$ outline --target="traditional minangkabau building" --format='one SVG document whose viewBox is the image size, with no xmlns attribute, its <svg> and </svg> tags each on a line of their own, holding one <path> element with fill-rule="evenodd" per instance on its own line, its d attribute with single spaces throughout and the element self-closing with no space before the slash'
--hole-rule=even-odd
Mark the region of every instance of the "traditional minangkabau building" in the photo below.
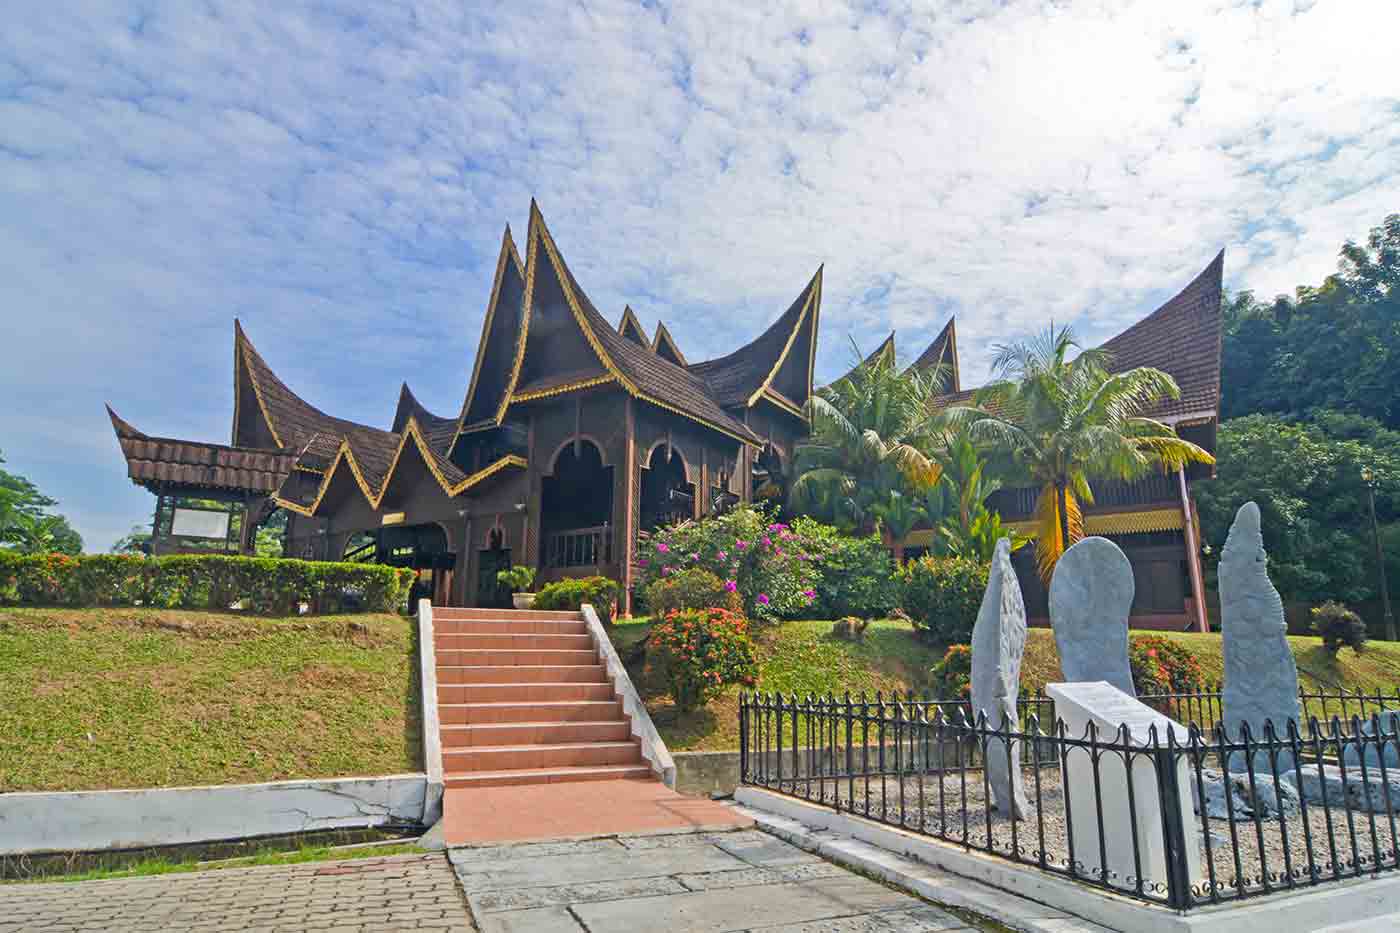
<svg viewBox="0 0 1400 933">
<path fill-rule="evenodd" d="M 1206 631 L 1198 517 L 1190 483 L 1214 476 L 1214 466 L 1196 464 L 1173 476 L 1156 473 L 1130 483 L 1101 481 L 1091 483 L 1096 500 L 1084 510 L 1085 533 L 1113 539 L 1130 559 L 1136 590 L 1130 619 L 1133 627 L 1180 630 L 1191 626 Z M 1223 250 L 1190 284 L 1154 312 L 1103 344 L 1112 372 L 1146 366 L 1160 369 L 1173 376 L 1181 392 L 1178 399 L 1162 399 L 1142 414 L 1173 426 L 1179 435 L 1213 453 L 1219 416 L 1222 324 L 1221 309 Z M 947 393 L 940 398 L 941 405 L 972 404 L 976 390 L 960 388 L 955 323 L 951 321 L 912 366 L 919 369 L 941 365 Z M 1048 594 L 1036 571 L 1033 542 L 1016 553 L 1013 558 L 1031 621 L 1048 624 Z M 998 490 L 987 503 L 1013 531 L 1030 532 L 1038 490 L 1030 488 Z M 932 530 L 917 530 L 905 540 L 906 555 L 932 545 Z M 893 334 L 877 352 L 894 353 Z"/>
<path fill-rule="evenodd" d="M 650 340 L 629 306 L 616 329 L 595 308 L 565 263 L 538 209 L 532 201 L 524 262 L 506 228 L 471 376 L 460 410 L 452 418 L 432 414 L 404 386 L 388 430 L 332 417 L 301 398 L 277 377 L 235 321 L 234 360 L 235 399 L 231 441 L 228 445 L 147 436 L 108 410 L 132 480 L 158 495 L 152 547 L 157 554 L 192 550 L 252 553 L 255 529 L 279 509 L 287 513 L 286 556 L 320 560 L 369 559 L 419 569 L 438 605 L 508 606 L 495 574 L 516 562 L 539 568 L 539 582 L 596 573 L 615 578 L 629 591 L 637 533 L 683 517 L 700 516 L 781 487 L 796 444 L 808 431 L 801 411 L 811 392 L 823 284 L 820 268 L 784 314 L 750 344 L 722 358 L 689 364 L 663 323 Z"/>
</svg>

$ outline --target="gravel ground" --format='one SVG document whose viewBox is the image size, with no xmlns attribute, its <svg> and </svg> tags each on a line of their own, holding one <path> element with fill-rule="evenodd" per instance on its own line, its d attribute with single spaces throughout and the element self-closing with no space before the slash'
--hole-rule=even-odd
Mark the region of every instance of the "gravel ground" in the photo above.
<svg viewBox="0 0 1400 933">
<path fill-rule="evenodd" d="M 1233 894 L 1244 877 L 1246 890 L 1261 889 L 1266 872 L 1270 887 L 1278 887 L 1287 869 L 1304 881 L 1309 875 L 1307 844 L 1310 834 L 1315 869 L 1320 879 L 1334 878 L 1334 869 L 1343 877 L 1368 870 L 1378 861 L 1389 868 L 1397 865 L 1394 827 L 1400 823 L 1400 814 L 1392 820 L 1385 814 L 1308 805 L 1308 820 L 1296 812 L 1281 820 L 1276 816 L 1235 821 L 1233 847 L 1230 820 L 1198 817 L 1203 889 L 1209 882 L 1205 832 L 1211 833 L 1209 863 L 1214 863 L 1216 888 L 1223 894 Z M 1036 808 L 1035 770 L 1027 768 L 1022 776 L 1029 807 L 1024 819 L 1013 824 L 987 807 L 981 771 L 906 778 L 903 782 L 904 827 L 961 844 L 1006 855 L 1016 852 L 1024 861 L 1037 862 L 1043 833 L 1046 862 L 1064 869 L 1070 861 L 1060 769 L 1050 766 L 1039 770 L 1041 808 Z M 814 803 L 824 791 L 826 805 L 839 795 L 842 808 L 869 815 L 899 825 L 901 809 L 900 782 L 891 776 L 882 782 L 878 776 L 870 778 L 868 794 L 864 778 L 855 779 L 854 792 L 846 779 L 809 782 Z M 1075 839 L 1076 862 L 1084 863 L 1085 840 Z M 798 782 L 797 796 L 807 797 L 808 782 Z M 1097 840 L 1089 843 L 1096 864 Z M 795 792 L 787 781 L 783 791 Z M 1233 849 L 1238 848 L 1238 866 Z"/>
</svg>

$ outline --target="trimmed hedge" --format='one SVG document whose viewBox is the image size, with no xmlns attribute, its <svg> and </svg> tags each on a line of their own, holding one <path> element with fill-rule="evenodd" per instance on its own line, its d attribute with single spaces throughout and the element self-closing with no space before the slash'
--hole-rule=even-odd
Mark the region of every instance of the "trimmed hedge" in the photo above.
<svg viewBox="0 0 1400 933">
<path fill-rule="evenodd" d="M 226 610 L 236 602 L 254 613 L 296 615 L 300 603 L 308 603 L 312 612 L 378 611 L 389 612 L 400 610 L 416 575 L 412 570 L 380 565 L 212 555 L 179 555 L 144 557 L 137 555 L 21 555 L 0 551 L 0 604 L 90 606 L 144 606 L 162 608 L 203 608 Z"/>
<path fill-rule="evenodd" d="M 614 608 L 620 587 L 615 581 L 600 575 L 581 578 L 568 578 L 545 585 L 538 591 L 532 608 L 543 610 L 562 610 L 577 611 L 585 603 L 593 606 L 603 624 L 611 624 Z"/>
<path fill-rule="evenodd" d="M 646 605 L 651 613 L 660 618 L 666 617 L 671 611 L 719 608 L 742 613 L 742 599 L 735 588 L 708 571 L 700 568 L 690 568 L 652 582 L 645 590 Z"/>
</svg>

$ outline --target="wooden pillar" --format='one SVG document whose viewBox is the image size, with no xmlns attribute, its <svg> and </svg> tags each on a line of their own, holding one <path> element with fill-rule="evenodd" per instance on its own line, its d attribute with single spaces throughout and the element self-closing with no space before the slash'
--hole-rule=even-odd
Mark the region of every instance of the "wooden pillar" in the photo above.
<svg viewBox="0 0 1400 933">
<path fill-rule="evenodd" d="M 1205 603 L 1203 572 L 1201 564 L 1200 545 L 1196 538 L 1193 516 L 1193 511 L 1184 467 L 1178 467 L 1178 481 L 1183 519 L 1183 530 L 1195 612 L 1197 631 L 1204 633 L 1210 632 Z"/>
<path fill-rule="evenodd" d="M 621 530 L 622 536 L 621 560 L 622 564 L 622 580 L 621 615 L 630 617 L 632 610 L 632 592 L 636 531 L 634 524 L 636 475 L 635 414 L 633 397 L 629 394 L 625 399 L 624 426 L 625 447 L 623 469 L 625 517 Z"/>
<path fill-rule="evenodd" d="M 701 445 L 700 461 L 694 499 L 694 518 L 699 519 L 705 516 L 705 503 L 707 502 L 709 485 L 707 464 L 708 460 L 708 445 Z"/>
</svg>

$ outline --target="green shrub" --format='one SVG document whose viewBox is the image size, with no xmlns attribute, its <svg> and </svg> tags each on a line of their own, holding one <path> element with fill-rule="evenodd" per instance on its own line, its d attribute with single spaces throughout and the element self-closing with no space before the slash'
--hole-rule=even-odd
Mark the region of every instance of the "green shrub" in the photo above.
<svg viewBox="0 0 1400 933">
<path fill-rule="evenodd" d="M 971 647 L 966 644 L 955 644 L 948 647 L 943 657 L 930 671 L 930 683 L 938 699 L 970 702 L 971 686 Z"/>
<path fill-rule="evenodd" d="M 227 609 L 236 602 L 255 613 L 293 615 L 304 601 L 313 612 L 396 611 L 402 606 L 414 578 L 414 571 L 380 565 L 214 555 L 173 555 L 149 558 L 133 555 L 20 555 L 0 551 L 0 603 L 28 605 L 123 606 Z"/>
<path fill-rule="evenodd" d="M 855 537 L 841 534 L 836 528 L 803 516 L 793 522 L 792 529 L 818 572 L 813 585 L 816 595 L 808 615 L 818 619 L 839 619 L 846 616 L 878 618 L 887 616 L 899 603 L 899 594 L 894 575 L 894 562 L 878 536 Z"/>
<path fill-rule="evenodd" d="M 926 556 L 906 563 L 897 573 L 901 607 L 918 630 L 932 640 L 942 643 L 968 643 L 988 581 L 988 565 L 968 558 Z"/>
<path fill-rule="evenodd" d="M 731 581 L 723 581 L 711 572 L 698 568 L 691 568 L 654 581 L 646 587 L 645 603 L 651 614 L 663 618 L 672 611 L 720 608 L 742 612 L 742 600 L 737 591 L 737 586 Z"/>
<path fill-rule="evenodd" d="M 528 592 L 533 583 L 536 576 L 536 569 L 525 565 L 514 565 L 506 570 L 498 571 L 497 576 L 498 583 L 508 587 L 513 591 L 522 592 Z"/>
<path fill-rule="evenodd" d="M 706 702 L 716 691 L 729 684 L 740 683 L 751 686 L 755 683 L 757 668 L 753 643 L 748 633 L 746 620 L 740 613 L 714 608 L 699 610 L 674 611 L 652 626 L 648 640 L 648 652 L 662 668 L 678 711 L 687 712 Z"/>
<path fill-rule="evenodd" d="M 534 601 L 534 608 L 544 610 L 555 610 L 578 611 L 583 604 L 592 604 L 602 623 L 611 624 L 619 587 L 615 581 L 599 575 L 582 578 L 568 578 L 547 584 L 540 589 Z"/>
<path fill-rule="evenodd" d="M 760 506 L 740 506 L 720 516 L 695 521 L 689 520 L 654 531 L 641 540 L 636 565 L 644 586 L 690 568 L 705 569 L 724 581 L 732 581 L 743 602 L 744 611 L 752 618 L 770 620 L 802 616 L 816 595 L 813 585 L 818 574 L 813 557 L 788 525 L 776 520 L 773 510 Z"/>
<path fill-rule="evenodd" d="M 1160 635 L 1131 635 L 1129 643 L 1129 658 L 1132 677 L 1137 692 L 1141 695 L 1201 692 L 1205 686 L 1205 677 L 1199 662 L 1186 646 Z"/>
<path fill-rule="evenodd" d="M 1350 647 L 1355 651 L 1361 651 L 1367 639 L 1367 629 L 1359 615 L 1337 602 L 1330 600 L 1310 610 L 1312 631 L 1322 638 L 1324 647 L 1335 654 L 1343 647 Z"/>
</svg>

